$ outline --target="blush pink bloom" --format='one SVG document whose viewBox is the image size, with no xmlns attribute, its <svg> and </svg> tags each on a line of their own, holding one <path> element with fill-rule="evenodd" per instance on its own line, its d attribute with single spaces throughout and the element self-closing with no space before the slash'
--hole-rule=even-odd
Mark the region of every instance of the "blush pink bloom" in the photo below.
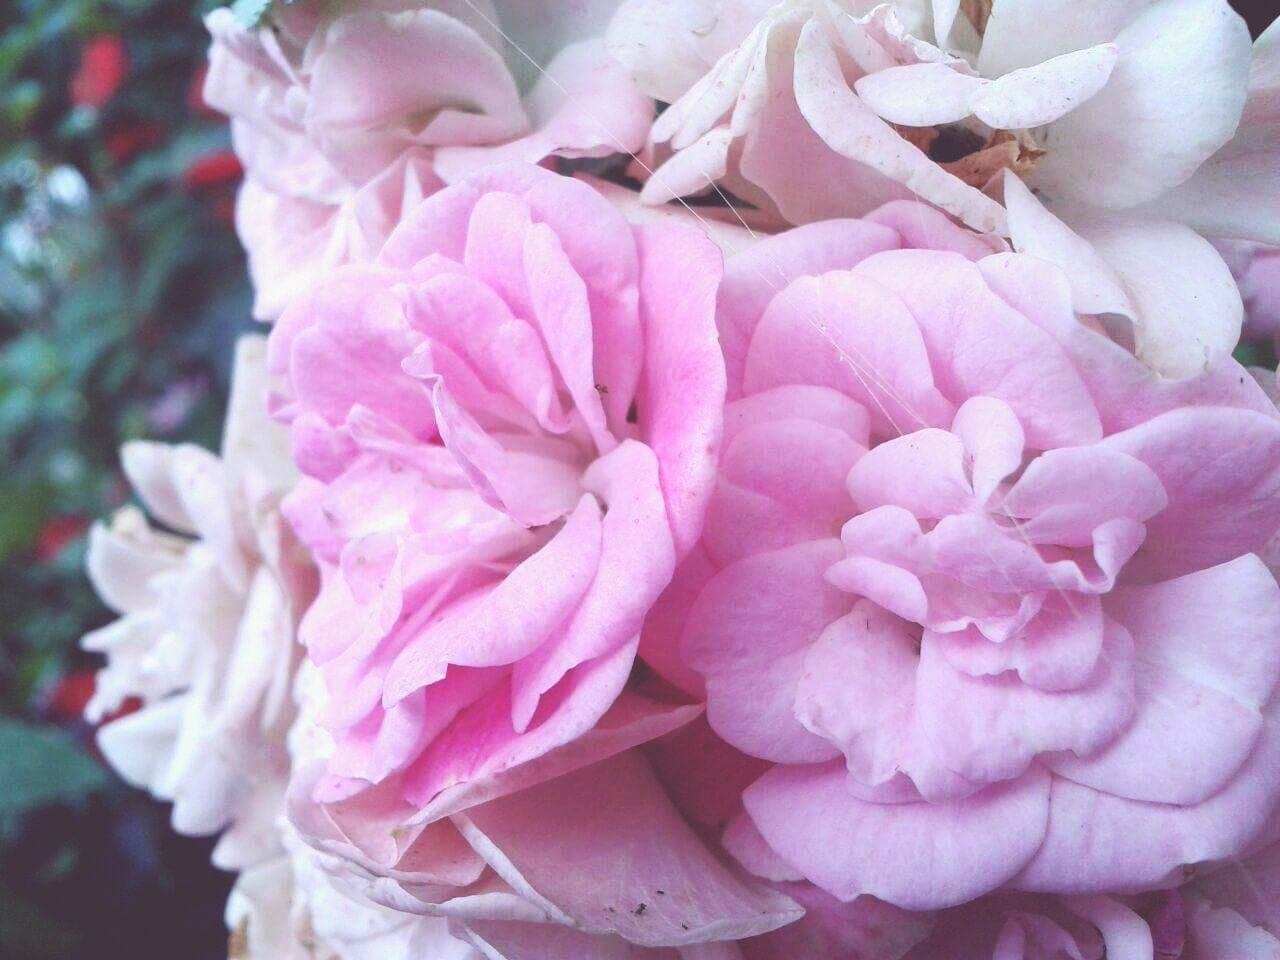
<svg viewBox="0 0 1280 960">
<path fill-rule="evenodd" d="M 1046 261 L 993 248 L 922 205 L 889 205 L 867 220 L 817 223 L 766 240 L 730 261 L 717 303 L 729 394 L 718 480 L 702 539 L 647 624 L 644 655 L 667 678 L 695 695 L 704 683 L 710 725 L 733 748 L 772 766 L 744 792 L 745 813 L 725 834 L 730 850 L 770 879 L 807 879 L 841 901 L 868 894 L 910 910 L 954 905 L 1004 885 L 1031 892 L 1084 894 L 1165 886 L 1185 864 L 1227 858 L 1242 849 L 1280 796 L 1280 731 L 1272 714 L 1280 664 L 1280 587 L 1255 553 L 1280 529 L 1280 415 L 1246 370 L 1225 356 L 1196 378 L 1165 382 L 1074 311 L 1067 278 Z"/>
<path fill-rule="evenodd" d="M 394 0 L 370 4 L 305 1 L 272 9 L 268 26 L 245 30 L 225 7 L 205 19 L 213 39 L 203 98 L 231 118 L 235 148 L 247 171 L 237 207 L 237 229 L 248 250 L 257 296 L 255 315 L 270 320 L 313 279 L 338 264 L 370 261 L 403 215 L 442 184 L 486 164 L 515 160 L 535 162 L 549 156 L 601 156 L 642 145 L 654 108 L 610 58 L 599 38 L 616 3 L 596 0 L 532 4 L 510 0 Z"/>
<path fill-rule="evenodd" d="M 469 943 L 544 943 L 549 956 L 589 956 L 630 943 L 656 949 L 764 932 L 799 914 L 791 900 L 738 879 L 710 853 L 676 811 L 635 746 L 688 722 L 700 711 L 626 690 L 645 615 L 699 535 L 714 476 L 723 412 L 724 370 L 714 324 L 715 292 L 722 270 L 718 248 L 686 224 L 631 225 L 591 187 L 535 166 L 497 167 L 439 192 L 410 213 L 373 264 L 342 269 L 287 309 L 271 336 L 271 367 L 288 384 L 278 412 L 292 424 L 295 457 L 305 477 L 285 508 L 321 566 L 322 589 L 299 631 L 326 687 L 315 727 L 333 741 L 296 765 L 291 816 L 309 842 L 365 871 L 371 894 L 398 910 L 455 917 Z"/>
</svg>

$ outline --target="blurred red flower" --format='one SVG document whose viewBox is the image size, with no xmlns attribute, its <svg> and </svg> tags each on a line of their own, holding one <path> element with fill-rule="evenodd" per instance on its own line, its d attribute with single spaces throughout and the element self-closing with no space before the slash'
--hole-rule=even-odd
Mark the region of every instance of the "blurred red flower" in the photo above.
<svg viewBox="0 0 1280 960">
<path fill-rule="evenodd" d="M 236 155 L 230 150 L 219 150 L 199 157 L 190 163 L 183 172 L 182 177 L 187 187 L 194 190 L 207 189 L 234 183 L 240 179 L 243 173 L 243 169 Z"/>
<path fill-rule="evenodd" d="M 60 678 L 50 691 L 47 701 L 47 711 L 57 719 L 68 720 L 79 718 L 83 713 L 85 707 L 94 692 L 96 683 L 95 671 L 86 669 L 71 672 Z"/>
<path fill-rule="evenodd" d="M 78 669 L 64 674 L 48 691 L 44 700 L 44 708 L 48 716 L 59 721 L 74 721 L 82 718 L 87 704 L 94 694 L 96 687 L 97 671 L 93 669 Z M 142 700 L 134 695 L 125 699 L 118 708 L 93 726 L 97 728 L 138 711 L 142 706 Z"/>
<path fill-rule="evenodd" d="M 108 133 L 105 138 L 105 145 L 108 152 L 117 164 L 123 164 L 140 151 L 157 145 L 162 138 L 162 130 L 155 124 L 143 121 L 126 123 Z"/>
<path fill-rule="evenodd" d="M 69 93 L 71 101 L 78 106 L 99 108 L 106 104 L 120 87 L 128 71 L 128 58 L 124 43 L 119 36 L 107 34 L 94 37 L 88 41 L 82 50 L 79 66 L 70 83 Z"/>
<path fill-rule="evenodd" d="M 81 536 L 89 525 L 83 517 L 69 515 L 54 518 L 41 526 L 37 534 L 35 546 L 35 556 L 40 563 L 48 563 L 54 560 L 68 544 Z"/>
</svg>

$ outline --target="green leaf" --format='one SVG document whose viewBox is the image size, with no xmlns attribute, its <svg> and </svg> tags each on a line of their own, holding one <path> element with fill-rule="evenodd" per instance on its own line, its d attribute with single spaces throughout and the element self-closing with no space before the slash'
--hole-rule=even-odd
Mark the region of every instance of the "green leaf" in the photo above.
<svg viewBox="0 0 1280 960">
<path fill-rule="evenodd" d="M 7 957 L 16 954 L 28 957 L 65 957 L 76 944 L 78 939 L 75 934 L 64 929 L 64 925 L 46 915 L 31 902 L 0 890 L 0 954 Z"/>
<path fill-rule="evenodd" d="M 60 729 L 0 718 L 0 754 L 4 764 L 5 786 L 0 793 L 0 816 L 18 814 L 55 803 L 80 800 L 104 787 L 108 781 L 103 768 L 89 756 L 72 735 Z"/>
<path fill-rule="evenodd" d="M 41 484 L 5 483 L 0 485 L 0 561 L 28 547 L 34 540 L 48 512 L 49 490 Z M 0 796 L 0 810 L 3 810 L 3 798 Z"/>
<path fill-rule="evenodd" d="M 272 0 L 235 0 L 231 7 L 233 13 L 242 26 L 249 28 L 257 26 L 271 5 Z"/>
</svg>

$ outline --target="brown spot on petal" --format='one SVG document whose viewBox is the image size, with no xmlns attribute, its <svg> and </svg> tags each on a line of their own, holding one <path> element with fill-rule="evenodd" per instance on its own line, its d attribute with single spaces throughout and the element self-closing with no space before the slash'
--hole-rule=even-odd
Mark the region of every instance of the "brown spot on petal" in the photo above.
<svg viewBox="0 0 1280 960">
<path fill-rule="evenodd" d="M 248 922 L 246 918 L 229 934 L 228 945 L 228 960 L 248 960 L 249 956 L 248 936 L 247 931 Z"/>
<path fill-rule="evenodd" d="M 993 4 L 993 0 L 961 0 L 960 9 L 973 25 L 979 36 L 983 36 L 990 17 Z"/>
</svg>

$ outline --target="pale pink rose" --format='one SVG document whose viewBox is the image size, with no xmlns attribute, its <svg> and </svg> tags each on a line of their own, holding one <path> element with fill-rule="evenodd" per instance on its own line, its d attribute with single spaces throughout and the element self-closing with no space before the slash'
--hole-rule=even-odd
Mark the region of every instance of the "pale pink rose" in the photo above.
<svg viewBox="0 0 1280 960">
<path fill-rule="evenodd" d="M 774 5 L 755 0 L 624 1 L 607 37 L 613 50 L 651 94 L 674 102 L 655 125 L 652 137 L 681 153 L 693 149 L 718 179 L 732 164 L 740 177 L 771 198 L 790 222 L 868 212 L 898 184 L 983 231 L 1002 228 L 1000 205 L 981 193 L 997 171 L 1014 168 L 1038 191 L 1061 200 L 1108 208 L 1128 207 L 1151 200 L 1187 179 L 1235 133 L 1245 101 L 1250 59 L 1248 30 L 1224 0 L 1170 0 L 1145 6 L 1056 0 L 1047 4 L 1005 0 L 992 4 L 792 0 Z M 646 187 L 650 195 L 679 195 L 708 185 L 691 159 L 679 159 Z"/>
<path fill-rule="evenodd" d="M 885 201 L 915 195 L 978 229 L 1011 234 L 1016 247 L 1056 261 L 1079 279 L 1078 289 L 1103 288 L 1109 309 L 1134 325 L 1139 357 L 1168 377 L 1193 376 L 1239 338 L 1241 310 L 1224 265 L 1202 235 L 1280 242 L 1280 210 L 1272 184 L 1280 178 L 1280 41 L 1275 27 L 1259 40 L 1251 56 L 1248 30 L 1225 0 L 1168 0 L 1147 4 L 1117 4 L 1102 0 L 999 0 L 995 3 L 835 0 L 669 0 L 624 2 L 608 34 L 612 51 L 651 95 L 674 101 L 653 126 L 652 140 L 671 155 L 648 180 L 643 195 L 650 203 L 704 191 L 714 182 L 792 224 L 864 214 Z M 1019 176 L 1053 212 L 1051 228 L 1001 203 L 1005 171 Z M 1176 282 L 1170 282 L 1168 263 L 1177 261 Z"/>
<path fill-rule="evenodd" d="M 90 533 L 87 570 L 100 596 L 122 619 L 85 636 L 83 646 L 108 658 L 85 714 L 96 723 L 130 698 L 140 698 L 141 709 L 102 725 L 97 739 L 105 757 L 127 781 L 173 803 L 172 824 L 179 833 L 202 835 L 225 831 L 212 857 L 218 866 L 236 870 L 270 857 L 278 848 L 275 823 L 281 811 L 290 767 L 283 740 L 294 714 L 289 688 L 302 651 L 293 638 L 298 618 L 315 593 L 314 569 L 278 510 L 281 497 L 294 478 L 285 431 L 266 418 L 265 342 L 260 338 L 243 338 L 238 347 L 233 392 L 221 457 L 194 446 L 131 442 L 122 451 L 124 467 L 141 500 L 163 528 L 151 526 L 140 511 L 128 507 Z"/>
<path fill-rule="evenodd" d="M 868 894 L 910 910 L 951 906 L 1003 886 L 1030 892 L 1086 894 L 1164 886 L 1186 865 L 1239 854 L 1280 796 L 1280 731 L 1271 715 L 1280 667 L 1280 588 L 1255 552 L 1280 529 L 1280 414 L 1243 367 L 1224 356 L 1191 380 L 1164 381 L 1074 312 L 1067 277 L 1042 259 L 998 252 L 925 206 L 901 204 L 861 221 L 817 223 L 765 240 L 730 262 L 717 299 L 729 394 L 719 477 L 701 540 L 652 616 L 642 648 L 650 665 L 691 694 L 704 687 L 711 728 L 738 751 L 771 764 L 744 792 L 745 814 L 729 824 L 724 843 L 739 860 L 766 879 L 807 879 L 841 901 Z"/>
<path fill-rule="evenodd" d="M 317 728 L 333 741 L 296 766 L 290 815 L 309 842 L 363 870 L 369 897 L 401 911 L 451 916 L 468 942 L 505 956 L 509 942 L 557 956 L 595 956 L 587 949 L 666 948 L 762 933 L 799 915 L 791 900 L 738 878 L 701 844 L 634 747 L 689 722 L 700 710 L 627 689 L 642 619 L 698 536 L 714 477 L 723 405 L 723 361 L 716 342 L 713 304 L 722 266 L 717 248 L 686 224 L 633 226 L 587 185 L 532 166 L 508 166 L 477 175 L 426 200 L 399 226 L 374 264 L 343 269 L 288 308 L 271 336 L 272 368 L 288 382 L 279 413 L 292 422 L 295 457 L 305 477 L 286 507 L 298 531 L 318 557 L 323 585 L 299 632 L 326 686 Z"/>
<path fill-rule="evenodd" d="M 237 228 L 248 250 L 257 296 L 255 315 L 273 319 L 298 292 L 335 265 L 372 260 L 403 214 L 446 182 L 486 164 L 515 160 L 535 162 L 549 156 L 588 157 L 638 149 L 647 134 L 654 108 L 604 50 L 600 38 L 617 0 L 559 0 L 548 5 L 509 0 L 383 0 L 375 4 L 306 1 L 274 8 L 266 26 L 245 30 L 225 7 L 205 19 L 213 39 L 204 98 L 232 118 L 233 141 L 247 173 L 237 208 Z"/>
</svg>

